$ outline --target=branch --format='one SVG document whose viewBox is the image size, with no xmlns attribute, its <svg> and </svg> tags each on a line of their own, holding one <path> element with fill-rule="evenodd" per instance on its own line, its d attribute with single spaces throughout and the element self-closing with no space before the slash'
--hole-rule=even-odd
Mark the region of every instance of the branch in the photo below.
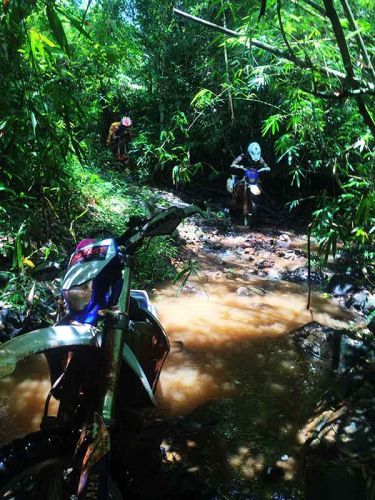
<svg viewBox="0 0 375 500">
<path fill-rule="evenodd" d="M 323 0 L 328 18 L 330 19 L 345 68 L 350 83 L 358 85 L 354 75 L 354 71 L 348 47 L 338 14 L 333 4 L 333 0 Z M 371 131 L 373 136 L 375 137 L 375 122 L 364 101 L 363 95 L 359 95 L 355 97 L 358 109 L 364 121 Z"/>
<path fill-rule="evenodd" d="M 322 16 L 326 16 L 326 10 L 318 4 L 315 2 L 311 0 L 304 0 L 305 4 L 306 3 L 319 12 Z"/>
<path fill-rule="evenodd" d="M 375 90 L 371 90 L 367 88 L 359 88 L 355 89 L 343 89 L 331 92 L 325 92 L 314 89 L 314 91 L 304 89 L 306 92 L 311 93 L 315 96 L 320 98 L 338 100 L 348 98 L 361 96 L 368 95 L 375 95 Z"/>
<path fill-rule="evenodd" d="M 350 80 L 354 81 L 354 72 L 350 54 L 343 29 L 341 25 L 339 17 L 335 8 L 334 9 L 333 0 L 323 0 L 326 9 L 327 17 L 330 19 L 332 26 L 334 32 L 344 65 L 347 75 Z"/>
<path fill-rule="evenodd" d="M 209 21 L 203 19 L 189 14 L 176 8 L 173 8 L 174 13 L 181 16 L 198 23 L 204 25 L 233 37 L 240 37 L 244 35 L 235 31 L 225 28 Z M 256 39 L 251 39 L 251 44 L 258 47 L 279 57 L 288 59 L 290 60 L 288 53 L 281 50 L 266 43 L 260 41 Z"/>
<path fill-rule="evenodd" d="M 282 20 L 281 13 L 281 0 L 277 0 L 277 13 L 281 34 L 283 38 L 284 42 L 288 49 L 291 57 L 295 63 L 295 64 L 300 65 L 304 61 L 300 61 L 298 57 L 295 54 L 291 46 L 290 45 L 285 32 L 284 27 Z"/>
<path fill-rule="evenodd" d="M 348 20 L 351 28 L 356 34 L 355 35 L 359 49 L 363 56 L 364 60 L 375 81 L 375 71 L 371 61 L 365 45 L 358 26 L 354 17 L 350 6 L 348 0 L 341 0 L 342 6 Z"/>
<path fill-rule="evenodd" d="M 330 77 L 335 77 L 345 84 L 347 78 L 346 74 L 333 69 L 321 67 L 314 67 L 307 63 L 308 62 L 300 61 L 296 62 L 290 54 L 266 43 L 265 43 L 253 38 L 250 41 L 251 44 L 268 52 L 280 58 L 288 60 L 300 67 L 304 69 L 315 70 L 324 75 Z M 198 17 L 189 14 L 174 7 L 173 12 L 178 15 L 221 32 L 232 37 L 240 37 L 245 35 L 223 27 Z M 375 89 L 375 84 L 368 82 L 362 82 L 356 78 L 352 78 L 355 83 L 364 85 L 372 90 Z"/>
<path fill-rule="evenodd" d="M 316 12 L 312 12 L 309 7 L 308 9 L 305 5 L 301 4 L 301 0 L 291 0 L 291 2 L 299 8 L 303 10 L 309 14 L 310 15 L 314 16 L 317 14 Z M 326 17 L 325 12 L 324 10 L 324 13 L 322 13 L 318 12 L 318 14 L 322 16 L 322 17 Z"/>
</svg>

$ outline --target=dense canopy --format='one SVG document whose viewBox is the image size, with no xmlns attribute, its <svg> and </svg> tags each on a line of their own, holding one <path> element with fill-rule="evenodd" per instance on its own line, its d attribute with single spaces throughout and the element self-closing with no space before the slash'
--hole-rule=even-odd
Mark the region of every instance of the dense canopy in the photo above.
<svg viewBox="0 0 375 500">
<path fill-rule="evenodd" d="M 271 190 L 274 198 L 306 215 L 326 254 L 334 252 L 338 241 L 342 241 L 360 254 L 360 261 L 372 261 L 371 240 L 374 229 L 374 135 L 375 131 L 374 10 L 372 0 L 238 1 L 215 0 L 178 2 L 147 0 L 61 0 L 3 0 L 1 7 L 0 149 L 1 233 L 35 238 L 40 244 L 73 226 L 78 217 L 84 222 L 98 209 L 90 198 L 98 187 L 98 172 L 108 171 L 111 159 L 105 148 L 106 135 L 110 122 L 129 111 L 134 121 L 134 139 L 132 151 L 133 176 L 138 181 L 175 182 L 179 187 L 203 178 L 215 189 L 222 189 L 229 162 L 253 139 L 262 143 L 265 158 L 272 167 Z"/>
</svg>

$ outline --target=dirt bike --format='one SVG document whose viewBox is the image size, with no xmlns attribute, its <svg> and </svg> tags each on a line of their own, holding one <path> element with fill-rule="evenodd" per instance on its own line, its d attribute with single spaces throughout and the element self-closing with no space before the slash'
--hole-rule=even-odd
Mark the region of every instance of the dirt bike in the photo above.
<svg viewBox="0 0 375 500">
<path fill-rule="evenodd" d="M 114 157 L 119 161 L 125 164 L 129 163 L 129 138 L 128 134 L 124 134 L 116 137 L 111 141 L 111 146 Z"/>
<path fill-rule="evenodd" d="M 0 450 L 0 499 L 54 500 L 72 499 L 121 500 L 123 496 L 114 478 L 121 480 L 130 474 L 120 463 L 127 450 L 127 423 L 137 409 L 155 405 L 155 392 L 162 367 L 169 350 L 168 338 L 145 291 L 131 289 L 132 274 L 137 253 L 145 239 L 172 233 L 184 218 L 201 211 L 196 206 L 184 208 L 171 207 L 144 221 L 136 220 L 122 236 L 78 246 L 72 257 L 61 288 L 68 314 L 55 325 L 23 334 L 0 345 L 0 377 L 5 377 L 14 372 L 17 363 L 34 354 L 43 353 L 49 365 L 52 386 L 46 400 L 40 431 L 14 441 Z M 141 434 L 137 433 L 135 444 L 138 449 L 138 458 L 144 462 L 148 459 L 141 451 Z M 49 415 L 49 406 L 52 396 L 59 401 L 57 415 Z"/>
<path fill-rule="evenodd" d="M 261 193 L 259 186 L 260 171 L 268 171 L 268 168 L 262 168 L 258 170 L 254 169 L 247 169 L 243 166 L 237 164 L 234 168 L 244 170 L 245 173 L 242 179 L 238 180 L 234 174 L 228 181 L 227 184 L 228 191 L 232 192 L 233 200 L 236 204 L 241 205 L 241 208 L 243 216 L 243 223 L 245 227 L 249 227 L 254 221 L 256 215 L 257 207 L 256 199 Z"/>
</svg>

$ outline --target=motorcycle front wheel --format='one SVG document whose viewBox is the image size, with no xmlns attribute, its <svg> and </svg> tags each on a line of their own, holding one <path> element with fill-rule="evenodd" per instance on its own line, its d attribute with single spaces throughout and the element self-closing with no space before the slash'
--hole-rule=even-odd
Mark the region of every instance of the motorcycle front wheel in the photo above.
<svg viewBox="0 0 375 500">
<path fill-rule="evenodd" d="M 73 446 L 70 454 L 64 455 L 60 454 L 67 451 L 66 440 L 62 449 L 58 445 L 62 436 L 48 435 L 42 432 L 32 434 L 18 440 L 0 450 L 0 499 L 9 500 L 77 500 L 76 491 L 76 480 L 74 476 L 73 461 Z M 110 477 L 109 484 L 109 500 L 124 500 L 115 482 Z"/>
<path fill-rule="evenodd" d="M 252 214 L 250 208 L 252 206 L 251 201 L 249 194 L 249 190 L 246 183 L 244 183 L 243 194 L 243 223 L 245 227 L 249 227 L 250 225 Z"/>
</svg>

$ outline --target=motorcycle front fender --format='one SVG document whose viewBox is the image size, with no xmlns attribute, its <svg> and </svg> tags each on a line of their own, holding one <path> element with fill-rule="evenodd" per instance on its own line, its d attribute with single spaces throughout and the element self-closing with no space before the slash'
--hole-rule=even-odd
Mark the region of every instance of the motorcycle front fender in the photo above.
<svg viewBox="0 0 375 500">
<path fill-rule="evenodd" d="M 14 372 L 18 362 L 32 355 L 40 353 L 56 348 L 81 346 L 85 345 L 90 346 L 97 346 L 96 330 L 90 325 L 58 325 L 32 331 L 14 338 L 0 345 L 0 379 L 10 375 Z"/>
<path fill-rule="evenodd" d="M 0 379 L 11 375 L 14 371 L 18 362 L 32 355 L 46 352 L 54 349 L 63 347 L 72 348 L 80 346 L 100 346 L 100 338 L 97 334 L 98 330 L 94 329 L 91 325 L 60 325 L 40 329 L 32 331 L 14 338 L 0 345 Z M 129 346 L 125 344 L 123 351 L 123 359 L 130 367 L 140 380 L 146 391 L 151 401 L 155 404 L 154 394 L 140 363 Z"/>
</svg>

